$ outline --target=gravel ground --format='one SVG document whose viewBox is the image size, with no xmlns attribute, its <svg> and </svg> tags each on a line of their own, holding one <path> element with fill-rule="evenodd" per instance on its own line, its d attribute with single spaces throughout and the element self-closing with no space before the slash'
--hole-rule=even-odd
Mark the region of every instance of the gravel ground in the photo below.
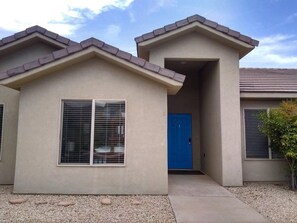
<svg viewBox="0 0 297 223">
<path fill-rule="evenodd" d="M 266 217 L 272 222 L 279 223 L 297 223 L 297 191 L 293 191 L 289 189 L 288 185 L 284 184 L 278 184 L 256 183 L 245 183 L 244 187 L 227 187 L 227 189 L 243 202 L 257 210 L 261 214 Z"/>
<path fill-rule="evenodd" d="M 127 223 L 125 222 L 134 223 L 148 222 L 161 223 L 176 223 L 175 219 L 169 200 L 167 196 L 144 196 L 140 195 L 132 196 L 102 196 L 88 195 L 84 196 L 76 195 L 17 195 L 11 194 L 12 186 L 0 186 L 0 222 L 24 222 L 29 223 L 38 222 L 46 223 L 55 222 L 93 222 L 91 223 L 100 222 L 109 223 L 116 222 Z M 24 198 L 28 200 L 20 204 L 10 204 L 9 199 Z M 67 207 L 59 206 L 59 202 L 63 202 L 65 201 L 74 202 L 75 204 Z M 111 201 L 111 205 L 105 205 L 101 204 L 102 198 L 109 198 Z M 36 204 L 36 202 L 48 202 L 45 204 Z"/>
</svg>

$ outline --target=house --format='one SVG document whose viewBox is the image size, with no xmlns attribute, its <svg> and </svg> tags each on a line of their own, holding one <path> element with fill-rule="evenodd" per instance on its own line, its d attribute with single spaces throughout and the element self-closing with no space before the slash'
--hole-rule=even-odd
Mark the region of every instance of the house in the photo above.
<svg viewBox="0 0 297 223">
<path fill-rule="evenodd" d="M 41 27 L 35 26 L 0 40 L 0 129 L 1 141 L 0 184 L 14 184 L 15 193 L 87 194 L 168 194 L 168 170 L 200 170 L 222 185 L 229 186 L 240 186 L 245 181 L 282 181 L 288 179 L 284 170 L 285 162 L 269 150 L 267 138 L 260 134 L 257 128 L 258 122 L 255 115 L 259 110 L 264 110 L 278 105 L 281 100 L 296 97 L 296 70 L 266 69 L 239 69 L 239 60 L 251 51 L 258 45 L 258 41 L 198 15 L 194 15 L 136 38 L 138 57 L 134 56 L 115 47 L 93 38 L 77 43 Z"/>
</svg>

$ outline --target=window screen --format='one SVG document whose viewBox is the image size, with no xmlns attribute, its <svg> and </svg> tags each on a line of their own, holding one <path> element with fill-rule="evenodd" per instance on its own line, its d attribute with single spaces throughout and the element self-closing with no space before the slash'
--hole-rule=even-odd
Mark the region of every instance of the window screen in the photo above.
<svg viewBox="0 0 297 223">
<path fill-rule="evenodd" d="M 62 134 L 61 163 L 75 163 L 88 164 L 90 161 L 90 138 L 91 128 L 92 106 L 92 101 L 63 101 L 63 113 Z"/>
<path fill-rule="evenodd" d="M 2 147 L 1 149 L 2 141 L 2 137 L 3 133 L 2 135 L 3 129 L 3 108 L 4 106 L 0 104 L 0 154 L 1 156 L 1 151 Z"/>
<path fill-rule="evenodd" d="M 258 126 L 262 123 L 258 120 L 257 116 L 260 112 L 265 111 L 267 110 L 264 109 L 245 109 L 245 126 L 246 148 L 246 157 L 249 158 L 269 158 L 268 138 L 262 133 L 260 131 Z"/>
</svg>

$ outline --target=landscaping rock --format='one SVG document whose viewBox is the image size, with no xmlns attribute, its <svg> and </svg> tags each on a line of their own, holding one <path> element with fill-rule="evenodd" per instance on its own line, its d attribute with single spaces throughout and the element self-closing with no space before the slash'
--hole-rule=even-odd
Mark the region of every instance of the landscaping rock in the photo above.
<svg viewBox="0 0 297 223">
<path fill-rule="evenodd" d="M 101 204 L 104 205 L 111 205 L 111 199 L 107 198 L 104 198 L 101 200 Z"/>
<path fill-rule="evenodd" d="M 45 201 L 36 201 L 35 204 L 38 205 L 47 204 L 49 202 Z"/>
<path fill-rule="evenodd" d="M 57 204 L 59 206 L 64 206 L 65 207 L 75 205 L 75 202 L 71 201 L 62 201 Z"/>
<path fill-rule="evenodd" d="M 12 204 L 19 204 L 24 203 L 28 200 L 25 198 L 13 198 L 9 200 L 9 203 Z"/>
<path fill-rule="evenodd" d="M 132 205 L 140 205 L 142 203 L 138 200 L 133 200 L 132 203 Z"/>
</svg>

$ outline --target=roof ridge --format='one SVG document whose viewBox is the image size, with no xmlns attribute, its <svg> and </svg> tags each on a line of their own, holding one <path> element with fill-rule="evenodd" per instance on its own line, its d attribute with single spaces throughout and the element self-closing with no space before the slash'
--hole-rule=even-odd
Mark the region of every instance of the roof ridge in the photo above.
<svg viewBox="0 0 297 223">
<path fill-rule="evenodd" d="M 185 79 L 185 75 L 177 73 L 173 71 L 159 66 L 151 63 L 141 58 L 134 56 L 131 54 L 106 43 L 95 38 L 91 37 L 76 44 L 75 45 L 71 45 L 63 49 L 58 50 L 51 53 L 47 55 L 26 63 L 22 65 L 8 70 L 4 72 L 0 73 L 0 80 L 6 79 L 10 77 L 18 75 L 42 66 L 48 64 L 76 53 L 87 49 L 91 47 L 95 47 L 116 57 L 126 61 L 132 64 L 140 67 L 144 69 L 155 73 L 168 78 L 182 83 Z"/>
<path fill-rule="evenodd" d="M 241 33 L 227 27 L 219 24 L 211 20 L 209 20 L 197 14 L 190 16 L 185 19 L 180 20 L 174 23 L 169 24 L 161 28 L 156 29 L 150 32 L 144 34 L 135 38 L 135 40 L 137 44 L 150 39 L 160 36 L 164 34 L 196 22 L 198 22 L 208 27 L 227 35 L 231 37 L 239 40 L 253 46 L 258 46 L 259 42 L 260 41 L 251 38 L 251 37 L 241 34 Z"/>
<path fill-rule="evenodd" d="M 29 36 L 34 33 L 38 33 L 46 37 L 68 46 L 77 44 L 77 42 L 71 40 L 58 34 L 48 30 L 38 25 L 34 25 L 36 26 L 32 26 L 22 31 L 16 33 L 12 35 L 0 39 L 0 48 L 8 44 L 16 41 L 25 37 Z"/>
</svg>

